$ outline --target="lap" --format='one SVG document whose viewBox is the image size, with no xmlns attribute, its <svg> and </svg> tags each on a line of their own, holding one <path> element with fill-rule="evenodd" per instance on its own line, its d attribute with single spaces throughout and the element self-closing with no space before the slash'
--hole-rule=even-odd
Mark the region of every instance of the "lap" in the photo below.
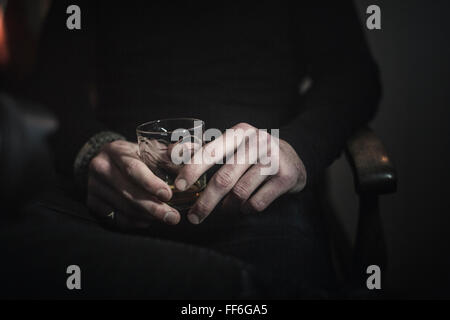
<svg viewBox="0 0 450 320">
<path fill-rule="evenodd" d="M 116 232 L 100 227 L 97 222 L 84 215 L 83 206 L 66 199 L 60 203 L 56 201 L 36 203 L 26 209 L 18 220 L 3 221 L 0 225 L 1 274 L 9 276 L 2 278 L 0 297 L 9 298 L 162 298 L 182 299 L 189 298 L 244 298 L 253 296 L 253 287 L 249 267 L 237 259 L 207 249 L 172 241 Z M 71 265 L 79 265 L 82 276 L 82 290 L 69 291 L 66 287 L 66 268 Z M 218 285 L 213 285 L 218 279 L 225 279 Z M 65 203 L 64 208 L 59 205 Z M 67 204 L 74 205 L 68 208 Z"/>
<path fill-rule="evenodd" d="M 331 283 L 332 274 L 327 247 L 326 235 L 311 195 L 305 194 L 302 198 L 286 197 L 276 202 L 263 213 L 248 215 L 225 212 L 215 212 L 199 226 L 194 226 L 184 221 L 178 227 L 157 225 L 137 235 L 119 233 L 99 227 L 97 221 L 91 218 L 84 205 L 60 193 L 51 195 L 30 208 L 24 218 L 2 234 L 9 247 L 10 268 L 16 262 L 28 270 L 38 269 L 46 271 L 40 277 L 44 279 L 54 279 L 58 273 L 64 274 L 63 266 L 80 263 L 86 266 L 95 286 L 90 289 L 91 296 L 114 295 L 109 288 L 127 288 L 126 292 L 132 296 L 159 297 L 182 297 L 194 288 L 208 296 L 221 296 L 210 287 L 219 287 L 222 295 L 238 297 L 258 289 L 272 297 L 319 294 Z M 178 293 L 166 292 L 174 287 Z M 116 278 L 119 273 L 123 279 Z"/>
<path fill-rule="evenodd" d="M 203 227 L 206 241 L 198 241 L 218 252 L 235 257 L 249 264 L 256 270 L 256 274 L 268 295 L 272 297 L 279 297 L 326 296 L 329 288 L 334 284 L 334 274 L 331 261 L 328 238 L 317 203 L 313 194 L 306 193 L 299 196 L 285 196 L 275 202 L 265 212 L 248 215 L 239 214 L 231 224 L 225 223 L 225 217 Z"/>
</svg>

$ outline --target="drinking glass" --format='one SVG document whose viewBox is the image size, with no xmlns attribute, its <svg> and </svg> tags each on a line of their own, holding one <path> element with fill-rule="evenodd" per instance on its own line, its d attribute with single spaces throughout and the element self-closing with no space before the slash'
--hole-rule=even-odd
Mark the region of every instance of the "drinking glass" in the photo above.
<svg viewBox="0 0 450 320">
<path fill-rule="evenodd" d="M 181 156 L 181 149 L 190 151 L 184 154 L 184 159 L 187 159 L 186 154 L 191 155 L 203 145 L 203 135 L 205 127 L 204 121 L 192 118 L 174 118 L 152 121 L 139 125 L 136 130 L 139 148 L 139 157 L 149 168 L 153 173 L 167 183 L 173 191 L 173 195 L 168 204 L 179 210 L 185 210 L 190 208 L 194 203 L 206 185 L 206 174 L 204 174 L 188 189 L 184 191 L 179 191 L 175 188 L 174 181 L 183 163 L 177 163 L 173 161 L 172 152 L 179 152 Z M 177 145 L 183 148 L 175 148 Z"/>
</svg>

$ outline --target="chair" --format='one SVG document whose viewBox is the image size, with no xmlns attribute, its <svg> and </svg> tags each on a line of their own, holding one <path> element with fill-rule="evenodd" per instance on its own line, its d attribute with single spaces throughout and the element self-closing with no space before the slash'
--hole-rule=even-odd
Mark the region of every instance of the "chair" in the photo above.
<svg viewBox="0 0 450 320">
<path fill-rule="evenodd" d="M 389 157 L 387 152 L 381 141 L 371 129 L 366 127 L 360 130 L 348 140 L 345 153 L 353 173 L 354 186 L 359 198 L 359 210 L 355 244 L 353 248 L 344 239 L 343 231 L 329 206 L 329 201 L 325 200 L 325 209 L 330 228 L 333 258 L 339 281 L 343 284 L 348 294 L 354 295 L 356 290 L 365 289 L 366 280 L 369 275 L 365 272 L 369 265 L 378 265 L 382 271 L 387 269 L 387 249 L 379 209 L 379 195 L 395 193 L 397 185 L 397 177 L 395 168 Z"/>
</svg>

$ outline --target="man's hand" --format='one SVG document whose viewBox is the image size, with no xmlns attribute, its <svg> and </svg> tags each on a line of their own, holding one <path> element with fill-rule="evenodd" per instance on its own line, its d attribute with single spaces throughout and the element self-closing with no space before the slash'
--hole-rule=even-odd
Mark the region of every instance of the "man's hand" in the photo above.
<svg viewBox="0 0 450 320">
<path fill-rule="evenodd" d="M 101 217 L 106 218 L 110 217 L 116 219 L 121 226 L 131 228 L 141 228 L 146 227 L 155 219 L 173 225 L 180 221 L 180 215 L 178 211 L 164 202 L 170 200 L 172 196 L 172 191 L 166 183 L 156 176 L 152 172 L 138 157 L 138 144 L 123 141 L 115 141 L 104 146 L 101 152 L 90 161 L 88 180 L 88 192 L 87 203 L 89 208 Z"/>
<path fill-rule="evenodd" d="M 263 175 L 261 169 L 270 167 L 270 164 L 261 164 L 261 156 L 254 143 L 249 143 L 250 139 L 245 139 L 230 147 L 226 142 L 227 133 L 202 147 L 194 156 L 201 157 L 213 150 L 214 158 L 220 160 L 234 154 L 235 161 L 231 163 L 226 162 L 214 175 L 188 214 L 189 221 L 194 224 L 199 224 L 206 218 L 222 199 L 225 207 L 246 212 L 260 212 L 264 210 L 276 199 L 285 193 L 302 191 L 306 183 L 306 171 L 303 163 L 293 148 L 283 140 L 279 140 L 275 145 L 279 146 L 279 150 L 270 150 L 271 139 L 276 139 L 266 132 L 259 131 L 254 127 L 244 122 L 231 128 L 237 130 L 249 130 L 256 133 L 258 145 L 265 140 L 268 146 L 269 158 L 273 161 L 279 161 L 278 170 L 271 175 Z M 177 189 L 186 190 L 203 174 L 215 164 L 208 161 L 201 161 L 187 164 L 180 170 L 175 182 Z M 257 155 L 259 161 L 249 161 L 252 152 Z M 243 148 L 245 152 L 236 151 Z"/>
</svg>

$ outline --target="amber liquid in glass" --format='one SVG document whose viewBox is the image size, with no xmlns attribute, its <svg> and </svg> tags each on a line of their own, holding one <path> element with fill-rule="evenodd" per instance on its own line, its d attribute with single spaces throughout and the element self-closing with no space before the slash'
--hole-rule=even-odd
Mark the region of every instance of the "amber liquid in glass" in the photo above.
<svg viewBox="0 0 450 320">
<path fill-rule="evenodd" d="M 178 191 L 173 184 L 169 184 L 170 187 L 173 193 L 171 200 L 167 202 L 171 206 L 179 210 L 185 210 L 191 208 L 192 206 L 200 195 L 202 190 L 206 187 L 206 175 L 203 175 L 200 179 L 195 182 L 190 188 L 184 191 Z"/>
</svg>

